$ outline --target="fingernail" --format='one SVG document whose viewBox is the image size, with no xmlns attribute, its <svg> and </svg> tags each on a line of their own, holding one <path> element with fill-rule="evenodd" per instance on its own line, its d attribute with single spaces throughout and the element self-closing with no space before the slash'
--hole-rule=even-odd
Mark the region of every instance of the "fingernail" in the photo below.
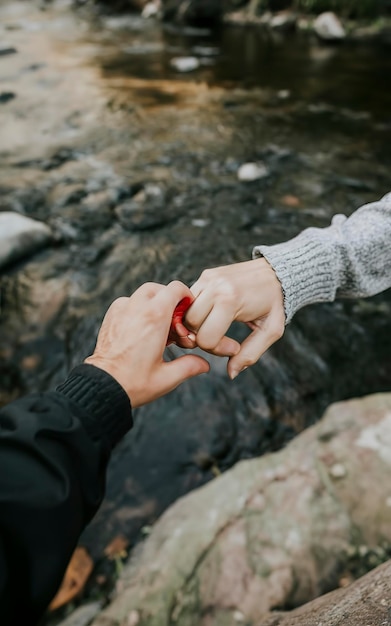
<svg viewBox="0 0 391 626">
<path fill-rule="evenodd" d="M 236 370 L 232 370 L 230 376 L 231 380 L 233 380 L 237 377 L 240 372 Z"/>
<path fill-rule="evenodd" d="M 189 333 L 187 336 L 188 339 L 194 342 L 196 341 L 196 335 L 193 333 Z"/>
<path fill-rule="evenodd" d="M 242 370 L 233 370 L 231 374 L 231 380 L 234 380 L 239 374 L 243 372 L 247 369 L 248 369 L 248 366 L 246 366 L 241 369 Z"/>
</svg>

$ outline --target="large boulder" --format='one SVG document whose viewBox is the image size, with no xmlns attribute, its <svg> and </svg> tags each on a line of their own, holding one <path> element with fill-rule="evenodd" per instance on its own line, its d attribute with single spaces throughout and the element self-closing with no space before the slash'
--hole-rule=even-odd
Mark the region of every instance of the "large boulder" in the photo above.
<svg viewBox="0 0 391 626">
<path fill-rule="evenodd" d="M 49 227 L 43 223 L 17 213 L 7 211 L 5 212 L 0 212 L 0 268 L 28 255 L 40 249 L 49 243 L 52 237 L 51 231 Z"/>
<path fill-rule="evenodd" d="M 347 588 L 336 590 L 310 602 L 299 608 L 287 613 L 278 613 L 274 612 L 255 626 L 314 626 L 314 624 L 325 626 L 356 626 L 360 625 L 377 626 L 389 626 L 391 614 L 391 561 L 388 561 L 358 580 Z"/>
<path fill-rule="evenodd" d="M 94 626 L 168 626 L 175 622 L 179 626 L 232 626 L 240 622 L 260 626 L 268 611 L 284 607 L 296 607 L 338 586 L 340 580 L 353 575 L 351 563 L 372 549 L 379 562 L 385 559 L 391 542 L 389 481 L 383 479 L 391 470 L 391 394 L 379 394 L 332 405 L 318 424 L 300 435 L 280 452 L 240 463 L 217 479 L 180 500 L 163 515 L 142 547 L 134 556 L 120 579 L 118 595 L 111 605 L 93 622 Z M 284 625 L 312 623 L 288 618 Z"/>
</svg>

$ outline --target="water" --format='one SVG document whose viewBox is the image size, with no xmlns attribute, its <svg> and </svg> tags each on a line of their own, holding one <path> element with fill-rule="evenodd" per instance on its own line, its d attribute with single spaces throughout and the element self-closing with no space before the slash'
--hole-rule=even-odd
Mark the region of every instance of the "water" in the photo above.
<svg viewBox="0 0 391 626">
<path fill-rule="evenodd" d="M 271 32 L 261 27 L 246 28 L 226 25 L 217 33 L 188 35 L 172 28 L 167 28 L 163 32 L 155 27 L 148 27 L 145 43 L 139 33 L 130 32 L 126 29 L 116 31 L 120 48 L 100 61 L 105 76 L 129 76 L 142 78 L 196 81 L 228 88 L 242 87 L 248 89 L 257 87 L 277 93 L 282 100 L 286 98 L 291 103 L 303 102 L 333 106 L 371 114 L 374 118 L 390 122 L 391 96 L 389 81 L 391 74 L 391 61 L 390 46 L 382 43 L 347 43 L 340 45 L 324 45 L 312 36 L 304 34 L 293 34 L 283 35 Z M 169 63 L 174 56 L 197 56 L 202 65 L 196 71 L 178 74 Z"/>
</svg>

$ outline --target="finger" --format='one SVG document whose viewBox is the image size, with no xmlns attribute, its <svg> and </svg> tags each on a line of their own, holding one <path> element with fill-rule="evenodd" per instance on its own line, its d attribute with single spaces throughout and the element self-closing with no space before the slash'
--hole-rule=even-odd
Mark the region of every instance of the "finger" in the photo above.
<svg viewBox="0 0 391 626">
<path fill-rule="evenodd" d="M 173 340 L 176 345 L 186 349 L 193 349 L 197 347 L 197 345 L 195 339 L 195 335 L 189 334 L 191 335 L 189 335 L 185 337 L 178 337 Z"/>
<path fill-rule="evenodd" d="M 277 337 L 273 333 L 269 333 L 265 328 L 257 328 L 243 341 L 239 352 L 229 360 L 227 368 L 229 376 L 233 380 L 244 369 L 257 362 L 264 352 L 273 344 Z"/>
<path fill-rule="evenodd" d="M 173 281 L 170 283 L 160 291 L 156 295 L 154 304 L 156 307 L 160 307 L 165 311 L 170 311 L 172 315 L 175 308 L 182 299 L 186 297 L 194 298 L 189 288 L 183 283 L 179 281 Z"/>
<path fill-rule="evenodd" d="M 202 348 L 206 350 L 214 350 L 226 333 L 235 317 L 229 305 L 224 306 L 223 303 L 213 307 L 213 308 L 200 327 L 197 333 L 197 344 Z"/>
<path fill-rule="evenodd" d="M 199 356 L 193 355 L 186 355 L 169 362 L 166 362 L 163 367 L 164 385 L 165 393 L 174 389 L 180 384 L 186 380 L 209 371 L 210 367 L 209 363 L 206 360 Z"/>
<path fill-rule="evenodd" d="M 207 291 L 203 291 L 195 300 L 189 308 L 185 316 L 185 322 L 186 326 L 192 330 L 197 331 L 201 326 L 211 311 L 213 307 L 214 303 L 211 297 L 209 296 Z"/>
<path fill-rule="evenodd" d="M 225 335 L 219 342 L 216 347 L 210 350 L 205 350 L 208 352 L 216 356 L 227 357 L 232 357 L 239 353 L 240 347 L 240 343 L 233 339 Z"/>
<path fill-rule="evenodd" d="M 205 289 L 205 285 L 203 283 L 202 279 L 200 277 L 190 288 L 190 289 L 195 299 L 196 298 L 200 295 L 200 293 Z"/>
<path fill-rule="evenodd" d="M 158 283 L 150 282 L 146 282 L 139 287 L 132 295 L 131 297 L 138 296 L 148 299 L 151 299 L 164 289 L 165 289 L 165 286 Z"/>
</svg>

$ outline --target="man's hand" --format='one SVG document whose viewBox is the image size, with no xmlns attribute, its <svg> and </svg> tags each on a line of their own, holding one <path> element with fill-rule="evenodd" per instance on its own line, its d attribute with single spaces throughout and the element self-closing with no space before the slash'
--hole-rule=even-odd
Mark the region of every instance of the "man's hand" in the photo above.
<svg viewBox="0 0 391 626">
<path fill-rule="evenodd" d="M 134 408 L 147 403 L 169 392 L 187 379 L 209 371 L 209 363 L 204 359 L 195 355 L 187 355 L 166 363 L 163 356 L 175 307 L 185 297 L 193 297 L 188 287 L 176 280 L 167 286 L 151 283 L 144 284 L 129 298 L 125 297 L 119 298 L 112 303 L 105 316 L 99 333 L 95 350 L 92 356 L 88 357 L 85 362 L 100 368 L 115 378 L 127 393 Z"/>
<path fill-rule="evenodd" d="M 248 366 L 254 364 L 267 349 L 284 334 L 285 318 L 282 288 L 273 269 L 264 258 L 205 270 L 191 288 L 195 300 L 187 312 L 184 320 L 187 328 L 194 331 L 196 335 L 196 344 L 203 349 L 214 354 L 229 356 L 228 373 L 232 380 Z M 246 323 L 253 332 L 240 345 L 224 335 L 234 320 Z"/>
</svg>

